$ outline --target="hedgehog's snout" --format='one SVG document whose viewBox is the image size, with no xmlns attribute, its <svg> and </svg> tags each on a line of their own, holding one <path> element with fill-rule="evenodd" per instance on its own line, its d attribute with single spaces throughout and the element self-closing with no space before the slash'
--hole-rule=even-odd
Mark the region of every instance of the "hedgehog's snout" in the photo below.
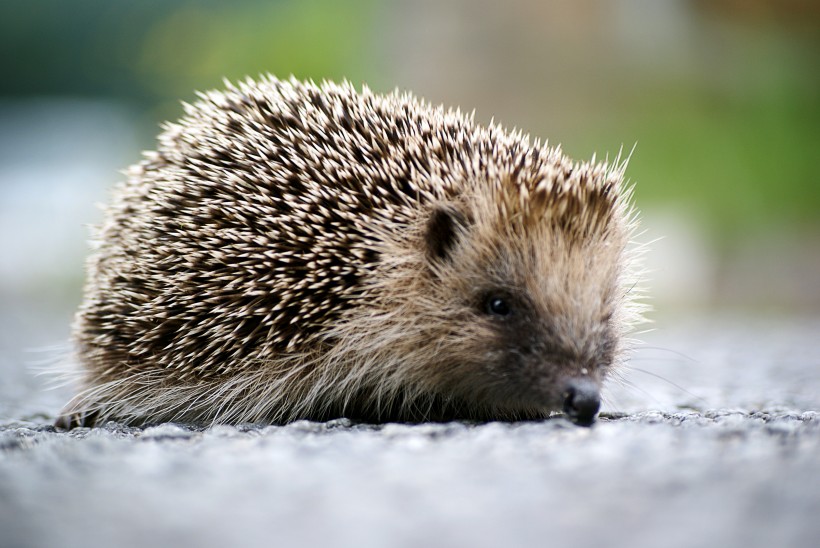
<svg viewBox="0 0 820 548">
<path fill-rule="evenodd" d="M 574 423 L 581 426 L 589 426 L 593 423 L 600 408 L 600 399 L 599 388 L 597 384 L 588 378 L 571 378 L 566 384 L 564 392 L 563 411 L 566 416 Z"/>
</svg>

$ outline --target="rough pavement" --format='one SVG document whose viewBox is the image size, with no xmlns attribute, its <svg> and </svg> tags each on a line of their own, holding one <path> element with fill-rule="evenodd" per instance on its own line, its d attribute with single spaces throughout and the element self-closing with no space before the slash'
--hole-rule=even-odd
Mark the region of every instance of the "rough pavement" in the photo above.
<svg viewBox="0 0 820 548">
<path fill-rule="evenodd" d="M 627 386 L 611 386 L 605 416 L 591 429 L 575 427 L 560 418 L 534 423 L 359 425 L 343 420 L 326 423 L 301 422 L 282 427 L 249 426 L 196 429 L 170 424 L 136 430 L 111 423 L 103 428 L 56 432 L 47 424 L 56 410 L 32 395 L 0 408 L 0 541 L 1 547 L 170 546 L 437 546 L 810 547 L 820 546 L 820 319 L 759 320 L 700 317 L 641 337 L 648 342 L 637 352 L 626 375 Z"/>
</svg>

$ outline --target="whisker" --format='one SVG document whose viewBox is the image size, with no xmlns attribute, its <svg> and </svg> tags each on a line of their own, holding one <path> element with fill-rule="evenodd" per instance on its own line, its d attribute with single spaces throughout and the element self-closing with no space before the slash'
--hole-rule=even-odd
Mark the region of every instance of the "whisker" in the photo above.
<svg viewBox="0 0 820 548">
<path fill-rule="evenodd" d="M 641 345 L 635 347 L 633 351 L 635 353 L 645 350 L 651 350 L 665 352 L 673 354 L 690 362 L 695 363 L 699 363 L 698 360 L 690 356 L 679 351 L 674 350 L 669 348 L 654 346 L 647 346 Z"/>
<path fill-rule="evenodd" d="M 645 390 L 631 381 L 630 381 L 622 377 L 618 379 L 621 386 L 627 389 L 636 391 L 642 394 L 652 401 L 656 404 L 660 405 L 661 401 L 659 400 L 649 392 Z"/>
<path fill-rule="evenodd" d="M 706 400 L 702 397 L 695 394 L 674 382 L 662 376 L 647 370 L 640 368 L 634 367 L 630 367 L 630 370 L 636 371 L 647 375 L 657 379 L 665 382 L 684 393 L 693 398 L 706 405 Z"/>
<path fill-rule="evenodd" d="M 634 361 L 649 362 L 647 361 L 655 362 L 659 362 L 684 363 L 685 360 L 675 357 L 666 357 L 646 356 L 642 357 L 638 356 L 633 356 L 628 359 L 625 366 L 629 368 L 628 364 Z"/>
</svg>

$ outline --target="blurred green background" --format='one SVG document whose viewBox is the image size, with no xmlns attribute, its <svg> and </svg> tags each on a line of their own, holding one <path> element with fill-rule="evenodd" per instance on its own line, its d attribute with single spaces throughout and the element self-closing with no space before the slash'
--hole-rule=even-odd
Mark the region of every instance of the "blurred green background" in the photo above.
<svg viewBox="0 0 820 548">
<path fill-rule="evenodd" d="M 658 314 L 721 309 L 784 313 L 820 312 L 820 2 L 808 0 L 762 0 L 432 1 L 369 0 L 235 1 L 142 0 L 138 2 L 33 0 L 0 4 L 0 262 L 0 301 L 24 316 L 59 301 L 69 309 L 79 301 L 86 233 L 83 225 L 100 219 L 91 204 L 106 200 L 106 189 L 121 177 L 117 171 L 138 160 L 140 150 L 151 148 L 160 122 L 181 115 L 180 100 L 193 100 L 194 91 L 221 87 L 222 80 L 266 73 L 318 80 L 345 78 L 381 91 L 408 89 L 435 103 L 476 111 L 478 121 L 495 120 L 558 144 L 577 159 L 635 148 L 628 174 L 637 185 L 636 200 L 645 215 L 644 242 L 659 238 L 648 258 L 651 291 Z"/>
</svg>

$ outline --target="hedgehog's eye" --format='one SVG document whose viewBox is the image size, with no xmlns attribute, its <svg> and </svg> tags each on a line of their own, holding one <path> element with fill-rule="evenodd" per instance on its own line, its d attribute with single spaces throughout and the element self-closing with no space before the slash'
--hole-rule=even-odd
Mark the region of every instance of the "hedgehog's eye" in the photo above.
<svg viewBox="0 0 820 548">
<path fill-rule="evenodd" d="M 485 302 L 485 311 L 489 314 L 500 316 L 509 316 L 512 311 L 509 301 L 507 298 L 497 295 L 490 295 Z"/>
</svg>

